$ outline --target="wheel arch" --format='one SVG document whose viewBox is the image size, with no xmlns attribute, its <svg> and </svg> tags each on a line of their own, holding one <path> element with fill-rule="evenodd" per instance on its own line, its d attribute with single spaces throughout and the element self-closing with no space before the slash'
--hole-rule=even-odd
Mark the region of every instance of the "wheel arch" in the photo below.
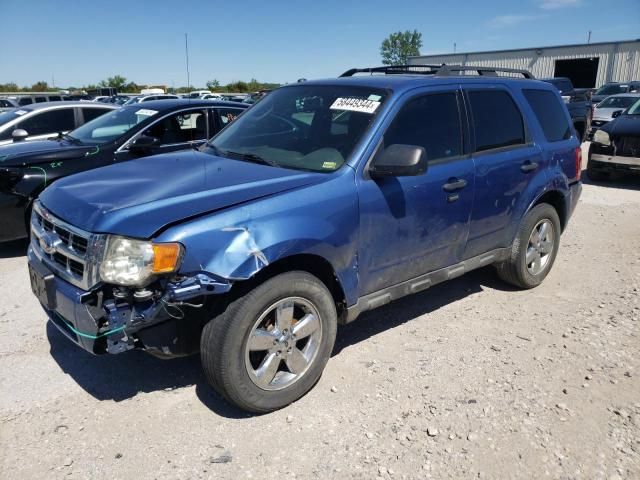
<svg viewBox="0 0 640 480">
<path fill-rule="evenodd" d="M 544 193 L 532 203 L 527 212 L 536 206 L 543 203 L 551 205 L 556 211 L 560 220 L 561 227 L 561 231 L 564 231 L 567 221 L 567 207 L 565 195 L 563 195 L 559 190 L 549 190 Z"/>
<path fill-rule="evenodd" d="M 230 298 L 236 298 L 244 294 L 258 285 L 277 275 L 288 272 L 295 271 L 303 271 L 315 276 L 327 287 L 333 298 L 339 317 L 346 311 L 347 305 L 347 298 L 342 284 L 339 277 L 330 262 L 320 255 L 305 253 L 300 253 L 281 258 L 263 267 L 249 278 L 245 280 L 236 281 L 229 292 Z"/>
</svg>

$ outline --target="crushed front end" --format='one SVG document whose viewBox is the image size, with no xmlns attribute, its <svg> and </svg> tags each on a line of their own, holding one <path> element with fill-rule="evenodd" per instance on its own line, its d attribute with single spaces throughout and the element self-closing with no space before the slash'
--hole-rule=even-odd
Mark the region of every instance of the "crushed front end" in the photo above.
<svg viewBox="0 0 640 480">
<path fill-rule="evenodd" d="M 31 242 L 28 254 L 29 268 L 32 290 L 41 303 L 51 321 L 65 336 L 92 354 L 119 353 L 135 348 L 144 349 L 159 356 L 177 356 L 198 352 L 199 335 L 210 311 L 205 304 L 215 300 L 215 295 L 229 292 L 231 283 L 202 271 L 187 275 L 175 272 L 155 276 L 142 285 L 123 286 L 104 282 L 99 272 L 109 240 L 107 235 L 85 232 L 61 220 L 36 201 L 31 219 Z"/>
<path fill-rule="evenodd" d="M 591 145 L 590 166 L 593 170 L 609 173 L 619 172 L 622 173 L 640 173 L 640 135 L 619 135 L 611 136 L 607 133 L 599 130 L 594 137 L 594 141 Z"/>
</svg>

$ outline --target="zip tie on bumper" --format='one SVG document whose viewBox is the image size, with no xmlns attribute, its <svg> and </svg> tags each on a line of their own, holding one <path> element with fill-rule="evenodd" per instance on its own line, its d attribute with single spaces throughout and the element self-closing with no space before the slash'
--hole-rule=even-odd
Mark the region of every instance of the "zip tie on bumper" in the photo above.
<svg viewBox="0 0 640 480">
<path fill-rule="evenodd" d="M 72 331 L 76 334 L 82 337 L 95 340 L 114 333 L 124 330 L 125 326 L 119 327 L 102 333 L 98 335 L 93 335 L 82 332 L 73 327 L 68 321 L 62 319 L 67 326 Z"/>
</svg>

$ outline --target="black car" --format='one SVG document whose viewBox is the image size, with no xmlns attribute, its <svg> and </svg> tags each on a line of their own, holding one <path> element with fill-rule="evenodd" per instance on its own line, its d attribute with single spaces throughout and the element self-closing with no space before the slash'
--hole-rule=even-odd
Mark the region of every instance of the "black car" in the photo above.
<svg viewBox="0 0 640 480">
<path fill-rule="evenodd" d="M 249 105 L 226 102 L 187 100 L 152 101 L 123 107 L 112 111 L 70 132 L 48 140 L 15 143 L 0 147 L 0 242 L 21 238 L 28 236 L 27 228 L 32 202 L 46 186 L 58 179 L 75 173 L 145 156 L 198 147 L 238 116 Z"/>
<path fill-rule="evenodd" d="M 587 174 L 591 180 L 606 180 L 613 172 L 628 173 L 640 173 L 640 100 L 638 100 L 619 115 L 614 114 L 615 118 L 602 126 L 594 133 L 592 142 L 590 147 L 587 168 Z"/>
<path fill-rule="evenodd" d="M 609 96 L 617 94 L 628 93 L 635 93 L 640 91 L 640 81 L 625 82 L 627 83 L 611 82 L 607 83 L 599 88 L 593 93 L 592 98 L 593 104 L 597 104 Z"/>
</svg>

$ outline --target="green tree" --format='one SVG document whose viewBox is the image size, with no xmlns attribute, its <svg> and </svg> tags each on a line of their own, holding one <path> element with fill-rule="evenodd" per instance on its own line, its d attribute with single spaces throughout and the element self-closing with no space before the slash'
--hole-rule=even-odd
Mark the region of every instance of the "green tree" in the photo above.
<svg viewBox="0 0 640 480">
<path fill-rule="evenodd" d="M 218 90 L 220 87 L 220 83 L 217 79 L 213 79 L 206 82 L 206 85 L 207 89 L 212 90 Z"/>
<path fill-rule="evenodd" d="M 105 80 L 102 80 L 99 84 L 100 87 L 110 87 L 114 88 L 118 91 L 122 91 L 127 83 L 127 79 L 120 75 L 115 75 L 112 77 L 110 77 Z"/>
<path fill-rule="evenodd" d="M 50 89 L 47 82 L 43 81 L 41 81 L 34 83 L 31 87 L 31 91 L 38 92 L 42 92 L 50 90 Z"/>
<path fill-rule="evenodd" d="M 242 81 L 237 81 L 229 84 L 226 86 L 228 92 L 237 93 L 244 93 L 249 91 L 248 85 L 246 82 Z"/>
<path fill-rule="evenodd" d="M 402 65 L 406 64 L 409 56 L 415 56 L 420 54 L 419 50 L 422 46 L 422 34 L 416 30 L 412 32 L 408 30 L 404 32 L 396 32 L 389 35 L 382 43 L 380 49 L 380 53 L 382 57 L 382 63 L 385 65 Z"/>
<path fill-rule="evenodd" d="M 23 90 L 14 82 L 10 82 L 5 84 L 0 84 L 0 91 L 5 92 L 15 92 Z"/>
</svg>

